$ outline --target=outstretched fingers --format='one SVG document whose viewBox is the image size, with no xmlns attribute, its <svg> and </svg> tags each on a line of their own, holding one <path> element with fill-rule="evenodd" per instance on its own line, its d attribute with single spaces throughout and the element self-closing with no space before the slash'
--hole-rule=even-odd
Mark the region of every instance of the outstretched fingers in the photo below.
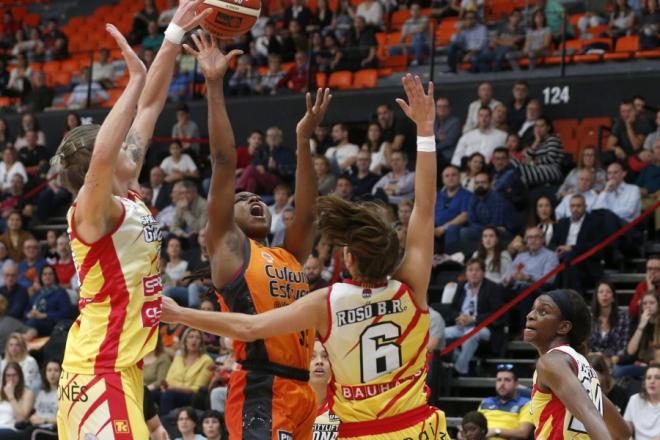
<svg viewBox="0 0 660 440">
<path fill-rule="evenodd" d="M 233 49 L 235 50 L 231 50 L 225 57 L 228 64 L 230 63 L 232 59 L 241 55 L 244 53 L 243 51 L 238 49 Z"/>
</svg>

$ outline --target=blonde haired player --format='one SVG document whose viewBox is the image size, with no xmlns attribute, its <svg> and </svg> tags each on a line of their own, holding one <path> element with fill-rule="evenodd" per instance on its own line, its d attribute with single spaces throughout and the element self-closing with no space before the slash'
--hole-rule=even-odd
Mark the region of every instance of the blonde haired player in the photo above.
<svg viewBox="0 0 660 440">
<path fill-rule="evenodd" d="M 100 127 L 96 125 L 77 127 L 66 134 L 53 160 L 59 164 L 62 183 L 77 196 L 67 215 L 75 265 L 81 280 L 80 315 L 69 331 L 58 392 L 58 432 L 61 439 L 145 439 L 150 436 L 143 417 L 143 374 L 139 365 L 143 357 L 155 348 L 161 307 L 160 253 L 161 237 L 157 223 L 137 192 L 139 188 L 137 180 L 156 121 L 164 105 L 184 31 L 194 28 L 208 13 L 196 15 L 195 11 L 201 0 L 182 0 L 166 34 L 166 38 L 148 74 L 143 64 L 117 29 L 110 24 L 105 27 L 120 47 L 130 75 L 126 88 Z"/>
<path fill-rule="evenodd" d="M 332 197 L 319 197 L 317 209 L 319 231 L 336 245 L 343 246 L 345 264 L 353 279 L 311 293 L 286 306 L 255 315 L 207 312 L 184 309 L 165 298 L 162 317 L 165 322 L 179 322 L 210 332 L 246 341 L 279 335 L 292 334 L 311 327 L 316 328 L 327 351 L 332 370 L 330 410 L 341 420 L 338 438 L 397 440 L 409 438 L 448 439 L 444 413 L 428 405 L 425 390 L 427 345 L 429 336 L 429 317 L 426 296 L 430 275 L 433 251 L 433 214 L 436 190 L 436 159 L 433 132 L 435 113 L 432 82 L 426 94 L 419 78 L 408 75 L 402 79 L 408 102 L 397 100 L 406 115 L 416 123 L 418 135 L 418 157 L 415 176 L 416 202 L 411 216 L 403 261 L 398 265 L 399 242 L 395 230 L 382 219 L 376 207 L 368 204 L 360 205 Z"/>
</svg>

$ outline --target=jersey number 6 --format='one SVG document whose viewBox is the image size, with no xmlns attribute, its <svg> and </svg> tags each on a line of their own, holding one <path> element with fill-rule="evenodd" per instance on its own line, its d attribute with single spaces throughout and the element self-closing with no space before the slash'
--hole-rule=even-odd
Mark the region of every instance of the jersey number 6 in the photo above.
<svg viewBox="0 0 660 440">
<path fill-rule="evenodd" d="M 387 373 L 395 370 L 400 367 L 402 363 L 401 348 L 396 342 L 401 334 L 401 328 L 397 325 L 391 322 L 384 322 L 371 325 L 364 330 L 360 337 L 360 345 L 361 381 L 364 383 L 369 382 Z"/>
</svg>

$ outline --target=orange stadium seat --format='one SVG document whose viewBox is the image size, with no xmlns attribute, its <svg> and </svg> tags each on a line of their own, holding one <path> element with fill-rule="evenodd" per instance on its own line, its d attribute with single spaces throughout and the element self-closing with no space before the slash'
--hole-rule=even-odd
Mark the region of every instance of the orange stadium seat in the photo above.
<svg viewBox="0 0 660 440">
<path fill-rule="evenodd" d="M 578 125 L 577 119 L 564 119 L 560 120 L 556 120 L 552 123 L 555 131 L 561 140 L 565 151 L 572 154 L 574 158 L 576 158 L 579 146 L 579 143 L 576 136 Z"/>
<path fill-rule="evenodd" d="M 660 49 L 651 49 L 653 50 L 648 50 L 638 51 L 635 53 L 635 57 L 641 59 L 647 59 L 660 58 Z"/>
<path fill-rule="evenodd" d="M 403 55 L 389 55 L 385 61 L 384 66 L 385 67 L 389 68 L 393 71 L 401 72 L 407 70 L 407 56 Z"/>
<path fill-rule="evenodd" d="M 617 40 L 616 45 L 615 52 L 609 53 L 604 54 L 603 58 L 606 60 L 626 60 L 631 58 L 635 52 L 639 50 L 639 36 L 633 35 L 635 36 L 623 36 Z"/>
<path fill-rule="evenodd" d="M 41 18 L 39 14 L 29 14 L 24 17 L 23 21 L 24 25 L 28 26 L 29 27 L 35 27 L 39 25 L 41 20 Z"/>
<path fill-rule="evenodd" d="M 321 88 L 325 88 L 327 85 L 328 77 L 326 73 L 322 73 L 320 72 L 316 74 L 316 80 L 317 86 Z"/>
<path fill-rule="evenodd" d="M 410 11 L 406 9 L 407 10 L 398 10 L 393 13 L 390 20 L 390 28 L 394 30 L 400 30 L 407 19 L 410 18 Z"/>
<path fill-rule="evenodd" d="M 602 132 L 604 129 L 609 130 L 611 126 L 611 118 L 607 117 L 593 117 L 589 118 L 584 118 L 580 123 L 577 129 L 576 136 L 580 145 L 594 145 L 600 147 L 599 136 L 599 132 Z"/>
<path fill-rule="evenodd" d="M 55 73 L 61 70 L 61 62 L 59 61 L 49 61 L 51 62 L 44 63 L 42 69 L 45 74 Z"/>
<path fill-rule="evenodd" d="M 352 85 L 353 73 L 349 71 L 337 71 L 330 74 L 328 81 L 328 87 L 343 90 L 350 89 Z"/>
<path fill-rule="evenodd" d="M 451 38 L 457 31 L 456 24 L 458 19 L 454 18 L 445 18 L 436 29 L 435 33 L 436 41 L 436 46 L 446 46 L 450 44 Z"/>
<path fill-rule="evenodd" d="M 47 76 L 47 84 L 54 87 L 63 86 L 70 86 L 71 82 L 72 76 L 71 72 L 61 71 L 56 72 L 52 73 Z"/>
<path fill-rule="evenodd" d="M 378 75 L 378 71 L 375 69 L 364 69 L 366 70 L 361 70 L 355 73 L 354 78 L 353 84 L 353 88 L 359 89 L 364 88 L 375 88 L 377 85 Z"/>
</svg>

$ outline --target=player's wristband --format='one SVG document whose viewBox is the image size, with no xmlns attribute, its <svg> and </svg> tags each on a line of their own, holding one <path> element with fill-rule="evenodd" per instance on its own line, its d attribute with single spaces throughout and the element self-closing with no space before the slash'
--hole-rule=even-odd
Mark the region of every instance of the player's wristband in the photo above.
<svg viewBox="0 0 660 440">
<path fill-rule="evenodd" d="M 164 33 L 164 37 L 169 41 L 175 44 L 181 44 L 185 35 L 184 29 L 174 23 L 170 22 L 165 32 Z"/>
<path fill-rule="evenodd" d="M 422 152 L 436 152 L 435 138 L 434 136 L 417 136 L 417 151 Z"/>
</svg>

